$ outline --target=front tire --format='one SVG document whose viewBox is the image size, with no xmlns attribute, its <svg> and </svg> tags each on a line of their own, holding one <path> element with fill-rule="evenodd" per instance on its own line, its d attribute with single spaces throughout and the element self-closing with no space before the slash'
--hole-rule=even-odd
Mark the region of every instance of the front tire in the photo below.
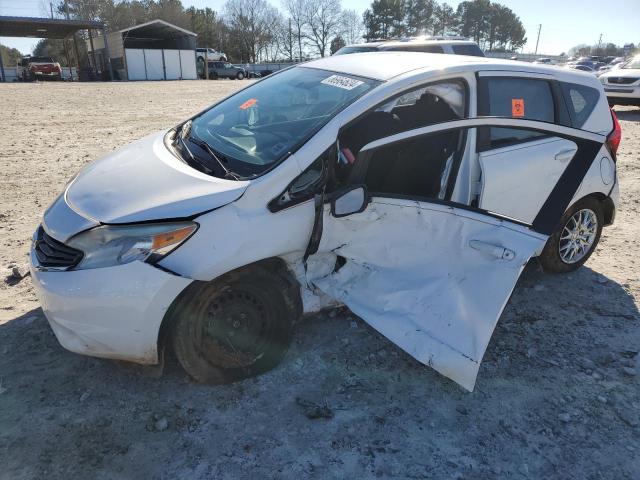
<svg viewBox="0 0 640 480">
<path fill-rule="evenodd" d="M 539 258 L 544 270 L 555 273 L 565 273 L 574 271 L 584 264 L 592 254 L 599 243 L 604 221 L 602 204 L 594 198 L 586 198 L 575 203 L 563 216 L 558 227 L 548 240 Z"/>
<path fill-rule="evenodd" d="M 294 320 L 302 313 L 297 281 L 290 280 L 282 271 L 272 270 L 256 264 L 235 272 L 231 272 L 209 283 L 197 282 L 189 287 L 172 308 L 171 317 L 173 324 L 173 346 L 177 359 L 187 373 L 198 382 L 212 384 L 225 384 L 261 374 L 277 366 L 286 353 L 292 337 Z"/>
<path fill-rule="evenodd" d="M 244 78 L 244 73 L 242 72 L 238 72 L 236 78 L 239 80 L 243 80 Z"/>
</svg>

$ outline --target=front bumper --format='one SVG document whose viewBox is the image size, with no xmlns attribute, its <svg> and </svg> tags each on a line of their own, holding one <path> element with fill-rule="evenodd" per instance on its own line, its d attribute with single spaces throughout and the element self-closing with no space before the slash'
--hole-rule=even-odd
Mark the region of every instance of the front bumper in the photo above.
<svg viewBox="0 0 640 480">
<path fill-rule="evenodd" d="M 99 357 L 124 360 L 142 364 L 154 364 L 158 362 L 158 336 L 161 323 L 168 308 L 178 295 L 193 280 L 168 273 L 151 265 L 137 261 L 113 267 L 71 271 L 43 271 L 38 268 L 37 257 L 31 252 L 31 276 L 44 312 L 57 339 L 64 348 L 77 353 Z"/>
<path fill-rule="evenodd" d="M 608 98 L 617 98 L 633 100 L 640 100 L 640 86 L 631 86 L 620 84 L 603 84 L 604 89 L 605 93 Z"/>
</svg>

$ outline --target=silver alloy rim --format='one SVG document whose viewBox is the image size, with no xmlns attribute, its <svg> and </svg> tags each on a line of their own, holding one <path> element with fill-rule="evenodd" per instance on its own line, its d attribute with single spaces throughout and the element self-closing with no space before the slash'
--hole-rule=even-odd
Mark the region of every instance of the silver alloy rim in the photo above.
<svg viewBox="0 0 640 480">
<path fill-rule="evenodd" d="M 596 237 L 598 226 L 598 221 L 595 212 L 589 209 L 583 209 L 574 213 L 565 225 L 562 232 L 559 242 L 559 254 L 561 259 L 564 263 L 571 264 L 578 262 L 584 258 L 590 251 L 594 243 Z"/>
</svg>

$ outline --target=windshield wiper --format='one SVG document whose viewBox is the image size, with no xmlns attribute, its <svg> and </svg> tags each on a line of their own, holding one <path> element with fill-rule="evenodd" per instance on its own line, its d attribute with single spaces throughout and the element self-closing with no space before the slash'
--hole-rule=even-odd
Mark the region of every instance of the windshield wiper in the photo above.
<svg viewBox="0 0 640 480">
<path fill-rule="evenodd" d="M 191 120 L 183 124 L 176 134 L 176 142 L 180 141 L 181 148 L 187 152 L 188 156 L 192 163 L 194 163 L 196 168 L 202 171 L 207 174 L 212 174 L 213 170 L 211 169 L 197 158 L 191 151 L 184 140 L 184 136 L 188 134 L 190 130 L 191 126 Z"/>
<path fill-rule="evenodd" d="M 225 174 L 223 178 L 228 178 L 230 177 L 238 181 L 243 179 L 242 177 L 228 169 L 223 162 L 209 145 L 207 142 L 191 135 L 189 138 L 194 143 L 202 148 L 207 151 L 212 158 L 216 161 L 223 170 Z"/>
</svg>

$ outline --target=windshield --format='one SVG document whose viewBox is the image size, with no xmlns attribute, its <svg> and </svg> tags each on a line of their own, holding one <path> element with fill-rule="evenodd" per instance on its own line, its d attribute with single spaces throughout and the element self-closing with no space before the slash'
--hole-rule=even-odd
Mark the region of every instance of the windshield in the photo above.
<svg viewBox="0 0 640 480">
<path fill-rule="evenodd" d="M 53 63 L 53 59 L 50 57 L 30 57 L 29 61 L 33 63 Z"/>
<path fill-rule="evenodd" d="M 634 58 L 630 61 L 622 66 L 621 68 L 626 69 L 640 69 L 640 56 Z"/>
<path fill-rule="evenodd" d="M 191 120 L 189 130 L 184 136 L 190 152 L 213 171 L 217 173 L 215 156 L 223 162 L 228 170 L 241 177 L 253 176 L 261 174 L 296 150 L 333 117 L 356 99 L 377 85 L 377 81 L 323 70 L 301 67 L 295 67 L 269 77 L 225 100 Z"/>
<path fill-rule="evenodd" d="M 375 46 L 345 46 L 338 50 L 332 55 L 337 55 L 357 53 L 368 52 L 374 52 L 379 49 Z"/>
</svg>

